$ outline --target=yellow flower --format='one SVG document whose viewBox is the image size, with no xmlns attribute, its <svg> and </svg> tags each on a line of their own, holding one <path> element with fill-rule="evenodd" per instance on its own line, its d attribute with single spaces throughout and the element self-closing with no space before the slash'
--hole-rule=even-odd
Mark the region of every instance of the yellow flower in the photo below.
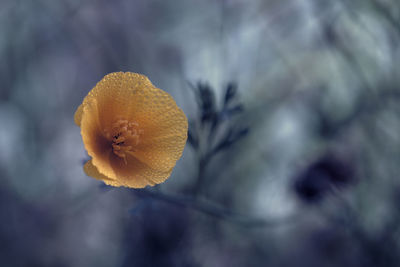
<svg viewBox="0 0 400 267">
<path fill-rule="evenodd" d="M 91 158 L 83 167 L 87 175 L 103 181 L 109 185 L 139 188 L 164 182 L 170 175 L 176 162 L 180 158 L 187 139 L 188 122 L 185 115 L 169 94 L 155 87 L 146 76 L 128 72 L 119 72 L 106 75 L 88 94 L 76 111 L 74 118 L 76 124 L 81 127 L 81 134 L 85 148 Z"/>
</svg>

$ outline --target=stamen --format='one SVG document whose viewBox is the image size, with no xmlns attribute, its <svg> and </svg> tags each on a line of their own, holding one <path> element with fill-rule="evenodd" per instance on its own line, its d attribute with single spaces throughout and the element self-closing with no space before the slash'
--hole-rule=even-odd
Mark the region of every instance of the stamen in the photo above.
<svg viewBox="0 0 400 267">
<path fill-rule="evenodd" d="M 127 164 L 127 158 L 126 160 L 127 154 L 132 156 L 136 146 L 139 144 L 139 137 L 143 134 L 143 130 L 139 128 L 139 124 L 136 122 L 130 122 L 124 119 L 119 119 L 111 125 L 111 129 L 106 129 L 103 131 L 106 138 L 111 141 L 111 146 L 114 154 L 123 159 L 125 164 Z"/>
<path fill-rule="evenodd" d="M 113 141 L 116 143 L 120 143 L 124 142 L 126 138 L 122 136 L 120 136 Z"/>
</svg>

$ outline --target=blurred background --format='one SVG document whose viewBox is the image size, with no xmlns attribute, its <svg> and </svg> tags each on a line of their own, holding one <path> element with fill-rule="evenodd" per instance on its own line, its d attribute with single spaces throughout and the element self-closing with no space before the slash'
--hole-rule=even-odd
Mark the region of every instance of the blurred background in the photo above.
<svg viewBox="0 0 400 267">
<path fill-rule="evenodd" d="M 238 266 L 372 266 L 400 266 L 400 179 L 400 104 L 400 64 L 400 3 L 396 0 L 208 0 L 204 1 L 182 0 L 83 0 L 37 1 L 1 0 L 0 6 L 0 173 L 0 266 L 193 266 L 197 267 Z M 170 93 L 186 114 L 190 123 L 188 143 L 170 178 L 156 187 L 143 189 L 111 188 L 85 175 L 82 168 L 88 157 L 83 146 L 79 128 L 73 122 L 74 112 L 91 88 L 106 74 L 114 71 L 130 71 L 145 74 L 158 87 Z"/>
</svg>

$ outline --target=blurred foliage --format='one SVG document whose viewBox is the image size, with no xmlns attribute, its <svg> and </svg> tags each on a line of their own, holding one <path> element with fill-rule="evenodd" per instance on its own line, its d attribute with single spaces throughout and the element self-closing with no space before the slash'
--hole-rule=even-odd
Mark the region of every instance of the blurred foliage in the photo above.
<svg viewBox="0 0 400 267">
<path fill-rule="evenodd" d="M 199 116 L 191 121 L 188 133 L 188 142 L 195 150 L 198 157 L 198 176 L 193 191 L 200 192 L 206 184 L 211 183 L 210 179 L 206 179 L 204 172 L 208 164 L 217 153 L 227 149 L 248 133 L 248 127 L 242 126 L 234 117 L 244 111 L 243 107 L 237 98 L 237 89 L 235 83 L 229 83 L 226 88 L 221 109 L 215 102 L 215 96 L 214 91 L 209 85 L 198 82 L 197 86 L 191 85 L 194 90 L 197 99 Z"/>
<path fill-rule="evenodd" d="M 350 163 L 331 155 L 326 155 L 310 165 L 302 172 L 299 175 L 296 179 L 294 188 L 299 197 L 306 202 L 319 202 L 328 192 L 335 190 L 339 190 L 350 184 L 355 177 L 354 167 Z"/>
</svg>

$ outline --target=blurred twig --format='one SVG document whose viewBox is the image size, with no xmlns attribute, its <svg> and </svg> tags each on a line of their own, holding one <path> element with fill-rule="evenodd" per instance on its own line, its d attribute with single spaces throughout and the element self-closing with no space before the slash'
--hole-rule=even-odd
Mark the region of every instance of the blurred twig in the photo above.
<svg viewBox="0 0 400 267">
<path fill-rule="evenodd" d="M 386 6 L 381 2 L 376 0 L 372 0 L 370 1 L 376 11 L 380 13 L 383 16 L 380 16 L 390 23 L 392 27 L 396 30 L 399 35 L 400 33 L 400 21 L 396 20 L 396 19 L 392 14 L 389 9 L 390 8 Z"/>
<path fill-rule="evenodd" d="M 195 85 L 189 83 L 195 94 L 199 111 L 199 116 L 193 120 L 189 129 L 188 140 L 198 155 L 198 174 L 193 187 L 193 191 L 194 195 L 198 195 L 202 193 L 206 184 L 209 182 L 205 173 L 207 167 L 210 161 L 220 152 L 229 148 L 247 134 L 249 130 L 247 126 L 243 126 L 234 122 L 233 118 L 244 111 L 242 104 L 238 101 L 237 86 L 235 83 L 229 83 L 226 88 L 224 97 L 220 107 L 216 104 L 214 91 L 208 84 L 199 82 Z"/>
<path fill-rule="evenodd" d="M 171 204 L 183 207 L 192 209 L 203 213 L 209 216 L 231 223 L 244 227 L 257 227 L 278 226 L 283 224 L 281 223 L 295 222 L 294 218 L 298 215 L 292 215 L 284 218 L 274 219 L 257 218 L 257 217 L 239 214 L 226 209 L 220 206 L 205 199 L 194 196 L 184 195 L 179 195 L 167 194 L 160 192 L 154 192 L 150 190 L 146 189 L 134 190 L 136 195 L 143 197 L 149 197 L 155 200 L 163 201 Z"/>
</svg>

